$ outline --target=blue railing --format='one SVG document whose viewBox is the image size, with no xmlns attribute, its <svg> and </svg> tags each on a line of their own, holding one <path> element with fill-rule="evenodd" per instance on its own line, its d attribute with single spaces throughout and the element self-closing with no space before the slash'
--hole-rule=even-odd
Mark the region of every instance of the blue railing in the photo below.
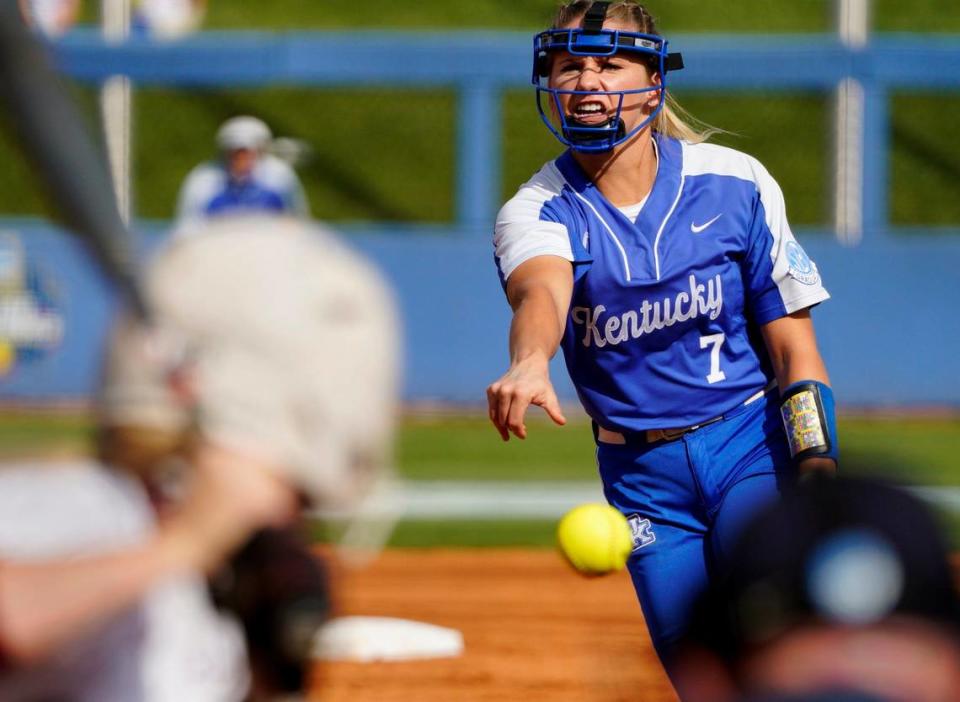
<svg viewBox="0 0 960 702">
<path fill-rule="evenodd" d="M 246 87 L 268 85 L 451 87 L 459 94 L 456 183 L 457 223 L 466 229 L 490 223 L 500 196 L 501 95 L 504 90 L 529 85 L 530 35 L 513 33 L 410 34 L 375 32 L 350 33 L 326 32 L 268 34 L 244 32 L 206 33 L 177 44 L 156 44 L 139 39 L 120 46 L 108 46 L 94 33 L 77 32 L 56 48 L 61 67 L 77 80 L 95 82 L 120 72 L 142 85 Z M 960 89 L 960 37 L 919 35 L 880 35 L 862 49 L 850 49 L 829 35 L 752 36 L 675 36 L 672 45 L 683 50 L 687 68 L 673 79 L 678 89 L 715 89 L 721 87 L 744 91 L 833 90 L 845 77 L 860 81 L 865 95 L 863 186 L 864 227 L 870 231 L 888 231 L 888 154 L 890 149 L 889 98 L 893 89 Z"/>
</svg>

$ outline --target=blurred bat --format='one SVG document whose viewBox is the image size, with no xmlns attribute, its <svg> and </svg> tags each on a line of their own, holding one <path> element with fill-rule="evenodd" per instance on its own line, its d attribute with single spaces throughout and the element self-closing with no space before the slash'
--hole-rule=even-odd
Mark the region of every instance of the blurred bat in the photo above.
<svg viewBox="0 0 960 702">
<path fill-rule="evenodd" d="M 26 155 L 34 164 L 66 226 L 88 246 L 97 262 L 126 298 L 135 314 L 146 321 L 149 314 L 137 284 L 130 248 L 133 240 L 119 213 L 109 172 L 103 155 L 85 129 L 82 117 L 52 67 L 49 57 L 37 38 L 26 28 L 16 0 L 0 0 L 0 96 Z"/>
</svg>

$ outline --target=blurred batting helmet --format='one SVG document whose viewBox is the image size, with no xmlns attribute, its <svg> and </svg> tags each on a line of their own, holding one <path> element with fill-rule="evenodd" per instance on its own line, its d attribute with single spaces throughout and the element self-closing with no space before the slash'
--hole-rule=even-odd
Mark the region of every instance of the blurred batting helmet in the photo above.
<svg viewBox="0 0 960 702">
<path fill-rule="evenodd" d="M 261 455 L 285 473 L 319 506 L 347 507 L 360 497 L 388 460 L 392 436 L 399 338 L 392 298 L 376 271 L 326 230 L 291 219 L 244 217 L 189 224 L 151 263 L 144 287 L 155 318 L 152 330 L 126 319 L 117 326 L 110 344 L 99 406 L 101 427 L 135 427 L 173 436 L 193 430 L 205 438 Z M 164 345 L 180 348 L 189 390 L 186 397 L 170 381 L 171 351 Z"/>
<path fill-rule="evenodd" d="M 218 148 L 224 151 L 243 149 L 262 151 L 271 143 L 272 134 L 268 126 L 260 119 L 250 116 L 236 116 L 223 123 L 217 132 L 216 141 Z"/>
</svg>

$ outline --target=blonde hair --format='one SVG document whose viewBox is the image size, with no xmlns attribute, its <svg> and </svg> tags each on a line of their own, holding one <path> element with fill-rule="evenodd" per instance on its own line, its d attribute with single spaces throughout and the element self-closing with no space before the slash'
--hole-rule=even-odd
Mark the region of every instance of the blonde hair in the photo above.
<svg viewBox="0 0 960 702">
<path fill-rule="evenodd" d="M 696 118 L 680 105 L 672 95 L 665 91 L 663 107 L 653 121 L 652 128 L 658 133 L 692 143 L 701 143 L 723 130 L 707 124 Z M 611 2 L 606 14 L 608 18 L 623 21 L 635 25 L 640 33 L 661 36 L 657 30 L 654 18 L 644 6 L 632 0 L 620 0 L 615 2 Z M 583 17 L 592 6 L 596 0 L 575 0 L 559 7 L 553 19 L 552 28 L 556 29 L 566 26 Z M 659 71 L 659 63 L 652 56 L 647 67 L 652 71 Z"/>
</svg>

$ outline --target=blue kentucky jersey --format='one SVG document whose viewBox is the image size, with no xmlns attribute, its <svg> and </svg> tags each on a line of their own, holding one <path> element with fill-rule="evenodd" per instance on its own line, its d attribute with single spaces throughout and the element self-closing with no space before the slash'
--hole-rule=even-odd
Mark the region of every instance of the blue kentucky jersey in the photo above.
<svg viewBox="0 0 960 702">
<path fill-rule="evenodd" d="M 249 177 L 239 182 L 231 178 L 223 161 L 202 163 L 191 171 L 180 190 L 177 208 L 177 218 L 182 221 L 231 214 L 257 213 L 284 214 L 305 218 L 309 217 L 309 210 L 302 186 L 294 171 L 288 164 L 269 154 L 264 154 L 259 157 Z"/>
<path fill-rule="evenodd" d="M 817 270 L 789 231 L 781 189 L 758 161 L 740 152 L 710 144 L 694 145 L 656 134 L 658 168 L 653 189 L 634 220 L 610 203 L 586 177 L 569 151 L 543 167 L 499 212 L 495 236 L 496 258 L 502 282 L 523 262 L 537 255 L 556 255 L 573 262 L 575 285 L 562 345 L 567 367 L 586 412 L 604 428 L 632 431 L 683 426 L 712 418 L 736 407 L 774 379 L 759 326 L 829 298 Z"/>
<path fill-rule="evenodd" d="M 205 215 L 213 215 L 231 213 L 240 211 L 281 212 L 287 209 L 287 204 L 281 194 L 252 180 L 241 182 L 227 181 L 221 191 L 208 202 L 204 210 Z"/>
</svg>

